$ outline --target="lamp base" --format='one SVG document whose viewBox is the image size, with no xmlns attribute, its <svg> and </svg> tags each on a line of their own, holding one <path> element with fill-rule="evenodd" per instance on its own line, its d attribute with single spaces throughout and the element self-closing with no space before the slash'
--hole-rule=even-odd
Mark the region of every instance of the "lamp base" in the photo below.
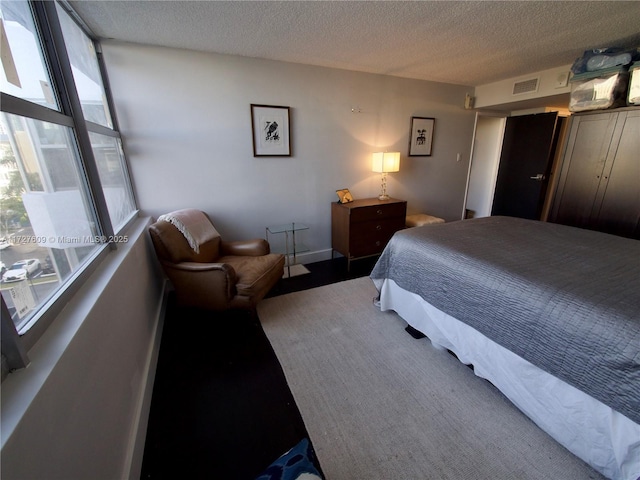
<svg viewBox="0 0 640 480">
<path fill-rule="evenodd" d="M 387 172 L 382 172 L 381 177 L 381 193 L 378 198 L 379 200 L 384 201 L 389 200 L 389 195 L 387 195 Z"/>
</svg>

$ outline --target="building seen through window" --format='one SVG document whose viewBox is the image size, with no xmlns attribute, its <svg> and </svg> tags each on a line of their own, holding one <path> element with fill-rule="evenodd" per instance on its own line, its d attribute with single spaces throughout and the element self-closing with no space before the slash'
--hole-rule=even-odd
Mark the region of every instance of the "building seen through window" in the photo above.
<svg viewBox="0 0 640 480">
<path fill-rule="evenodd" d="M 7 269 L 3 274 L 0 290 L 19 332 L 24 327 L 30 313 L 64 282 L 91 254 L 97 245 L 96 239 L 99 235 L 79 169 L 71 129 L 23 117 L 2 113 L 2 157 L 0 161 L 9 181 L 1 187 L 0 196 L 1 217 L 0 232 L 4 247 L 0 254 L 3 269 Z M 30 259 L 37 261 L 24 277 L 17 277 L 12 274 L 11 266 Z"/>
<path fill-rule="evenodd" d="M 23 333 L 29 329 L 44 305 L 69 283 L 80 270 L 127 224 L 136 210 L 120 137 L 114 125 L 94 43 L 58 3 L 48 21 L 63 34 L 66 53 L 59 62 L 69 62 L 60 66 L 54 64 L 43 41 L 42 17 L 46 9 L 36 10 L 27 0 L 0 3 L 2 66 L 0 73 L 0 85 L 4 100 L 16 98 L 10 109 L 3 106 L 0 115 L 0 266 L 1 271 L 0 292 L 18 332 Z M 72 74 L 76 89 L 64 92 L 60 91 L 60 73 L 66 67 Z M 81 108 L 74 111 L 59 100 L 67 95 L 76 98 Z M 85 148 L 79 130 L 79 125 L 84 129 Z M 87 172 L 97 172 L 93 179 Z"/>
</svg>

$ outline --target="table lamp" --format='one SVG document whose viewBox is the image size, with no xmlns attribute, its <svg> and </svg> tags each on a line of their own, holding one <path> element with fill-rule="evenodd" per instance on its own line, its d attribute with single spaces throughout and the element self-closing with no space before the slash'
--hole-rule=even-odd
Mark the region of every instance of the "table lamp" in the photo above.
<svg viewBox="0 0 640 480">
<path fill-rule="evenodd" d="M 399 172 L 400 156 L 400 152 L 375 152 L 373 155 L 372 172 L 381 173 L 381 193 L 378 200 L 387 200 L 391 197 L 387 196 L 386 190 L 387 172 Z"/>
</svg>

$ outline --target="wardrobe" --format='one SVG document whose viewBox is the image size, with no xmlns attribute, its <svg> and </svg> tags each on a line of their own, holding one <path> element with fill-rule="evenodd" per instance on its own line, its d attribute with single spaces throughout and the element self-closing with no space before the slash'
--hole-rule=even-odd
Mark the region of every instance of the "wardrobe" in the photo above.
<svg viewBox="0 0 640 480">
<path fill-rule="evenodd" d="M 633 238 L 640 239 L 640 108 L 630 107 L 615 110 L 581 113 L 572 115 L 569 133 L 564 151 L 561 170 L 549 218 L 551 222 L 575 226 Z"/>
</svg>

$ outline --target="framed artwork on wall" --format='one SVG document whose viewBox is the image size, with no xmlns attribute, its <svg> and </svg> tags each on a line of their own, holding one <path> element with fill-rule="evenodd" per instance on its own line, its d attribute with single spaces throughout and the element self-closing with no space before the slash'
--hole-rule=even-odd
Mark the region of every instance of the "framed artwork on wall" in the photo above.
<svg viewBox="0 0 640 480">
<path fill-rule="evenodd" d="M 251 104 L 251 114 L 254 157 L 265 156 L 291 156 L 290 139 L 290 108 L 283 106 L 275 106 Z"/>
<path fill-rule="evenodd" d="M 435 119 L 428 117 L 411 117 L 411 126 L 409 150 L 409 156 L 431 156 L 432 152 L 433 135 L 434 131 Z"/>
</svg>

